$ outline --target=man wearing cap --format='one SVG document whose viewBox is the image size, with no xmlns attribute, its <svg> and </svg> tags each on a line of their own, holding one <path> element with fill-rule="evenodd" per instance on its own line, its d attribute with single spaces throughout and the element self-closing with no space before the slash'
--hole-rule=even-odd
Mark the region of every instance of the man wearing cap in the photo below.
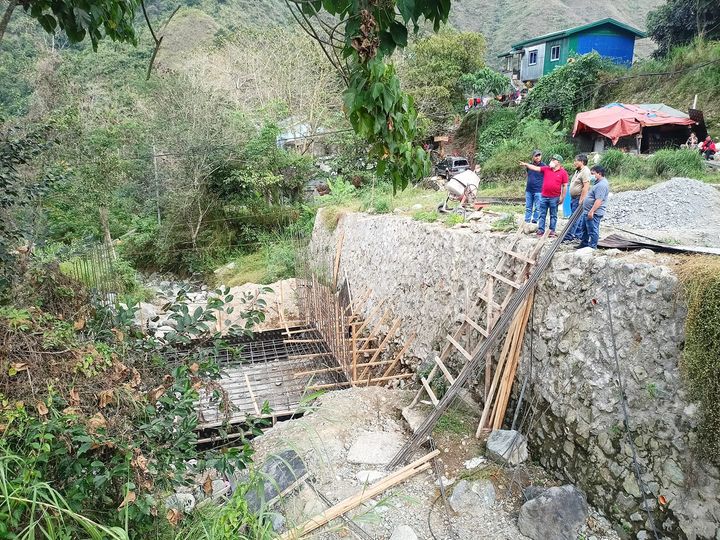
<svg viewBox="0 0 720 540">
<path fill-rule="evenodd" d="M 575 173 L 570 181 L 569 186 L 571 201 L 571 211 L 573 214 L 578 207 L 581 206 L 590 188 L 590 184 L 591 172 L 587 165 L 588 159 L 585 154 L 578 154 L 574 160 Z M 565 241 L 570 241 L 581 238 L 582 230 L 582 220 L 578 220 L 574 229 L 569 231 L 568 235 L 566 236 Z"/>
<path fill-rule="evenodd" d="M 547 211 L 550 211 L 549 237 L 556 237 L 555 229 L 557 222 L 557 211 L 560 201 L 564 200 L 566 190 L 568 182 L 568 174 L 562 166 L 563 157 L 555 153 L 552 157 L 548 166 L 539 166 L 529 163 L 521 162 L 519 163 L 527 169 L 543 173 L 543 179 L 539 209 L 538 229 L 537 236 L 543 236 L 545 229 Z"/>
<path fill-rule="evenodd" d="M 537 223 L 543 178 L 542 173 L 538 171 L 527 169 L 525 220 L 526 223 Z M 539 167 L 547 165 L 542 162 L 542 152 L 539 150 L 535 150 L 532 155 L 532 164 Z"/>
</svg>

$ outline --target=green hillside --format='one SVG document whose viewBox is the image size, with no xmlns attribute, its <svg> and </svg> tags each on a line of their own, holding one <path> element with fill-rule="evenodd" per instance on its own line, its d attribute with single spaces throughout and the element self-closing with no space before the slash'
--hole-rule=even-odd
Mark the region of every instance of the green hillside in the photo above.
<svg viewBox="0 0 720 540">
<path fill-rule="evenodd" d="M 720 126 L 720 41 L 696 43 L 675 49 L 668 58 L 661 60 L 646 60 L 637 64 L 618 82 L 607 85 L 602 97 L 607 101 L 616 101 L 634 103 L 664 103 L 686 112 L 691 106 L 695 95 L 697 95 L 697 108 L 704 111 L 705 119 L 713 135 L 718 136 L 715 132 Z"/>
</svg>

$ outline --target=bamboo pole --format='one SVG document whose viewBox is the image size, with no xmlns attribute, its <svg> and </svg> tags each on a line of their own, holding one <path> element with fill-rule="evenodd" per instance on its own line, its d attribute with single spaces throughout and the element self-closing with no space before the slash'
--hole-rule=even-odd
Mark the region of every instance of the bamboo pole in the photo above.
<svg viewBox="0 0 720 540">
<path fill-rule="evenodd" d="M 476 432 L 476 437 L 479 437 L 481 432 L 488 425 L 488 420 L 491 416 L 493 402 L 498 394 L 498 386 L 501 382 L 501 378 L 504 374 L 508 360 L 514 352 L 511 352 L 516 345 L 517 337 L 529 312 L 527 303 L 521 306 L 508 331 L 498 362 L 497 368 L 493 378 L 490 390 L 486 397 L 482 416 Z"/>
<path fill-rule="evenodd" d="M 534 293 L 530 293 L 524 311 L 521 323 L 521 327 L 517 333 L 514 345 L 510 355 L 510 362 L 506 368 L 507 374 L 504 378 L 500 393 L 495 408 L 495 413 L 492 425 L 493 431 L 500 428 L 506 411 L 509 398 L 522 349 L 522 345 L 531 310 Z"/>
</svg>

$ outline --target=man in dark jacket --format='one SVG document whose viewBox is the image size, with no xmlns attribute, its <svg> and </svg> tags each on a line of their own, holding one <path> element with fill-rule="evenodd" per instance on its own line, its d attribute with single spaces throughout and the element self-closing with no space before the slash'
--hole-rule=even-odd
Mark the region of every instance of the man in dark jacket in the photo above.
<svg viewBox="0 0 720 540">
<path fill-rule="evenodd" d="M 526 223 L 537 223 L 539 206 L 541 197 L 541 192 L 543 180 L 543 173 L 535 170 L 527 169 L 525 220 Z M 542 152 L 539 150 L 535 150 L 532 155 L 532 164 L 538 167 L 546 166 L 542 161 Z"/>
</svg>

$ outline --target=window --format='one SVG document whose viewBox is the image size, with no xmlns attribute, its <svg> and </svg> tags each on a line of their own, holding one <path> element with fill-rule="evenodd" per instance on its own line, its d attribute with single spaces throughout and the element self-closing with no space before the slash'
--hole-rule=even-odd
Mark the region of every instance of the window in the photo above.
<svg viewBox="0 0 720 540">
<path fill-rule="evenodd" d="M 557 45 L 551 47 L 551 56 L 550 60 L 553 61 L 558 61 L 560 58 L 560 47 L 561 46 Z"/>
<path fill-rule="evenodd" d="M 454 166 L 457 167 L 467 167 L 468 165 L 468 161 L 463 159 L 462 159 L 455 161 Z"/>
<path fill-rule="evenodd" d="M 537 64 L 538 50 L 537 49 L 529 51 L 528 65 L 532 66 Z"/>
</svg>

